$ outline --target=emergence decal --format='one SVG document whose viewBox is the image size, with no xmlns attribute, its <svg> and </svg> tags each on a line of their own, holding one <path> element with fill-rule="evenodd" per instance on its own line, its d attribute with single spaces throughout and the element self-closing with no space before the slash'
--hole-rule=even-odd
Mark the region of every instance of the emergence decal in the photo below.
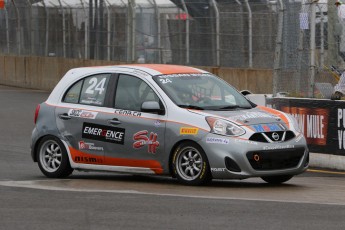
<svg viewBox="0 0 345 230">
<path fill-rule="evenodd" d="M 84 123 L 83 125 L 82 138 L 84 138 L 96 140 L 104 142 L 108 142 L 118 144 L 124 144 L 125 133 L 125 129 L 121 128 L 117 128 L 108 126 L 101 125 L 89 123 Z"/>
</svg>

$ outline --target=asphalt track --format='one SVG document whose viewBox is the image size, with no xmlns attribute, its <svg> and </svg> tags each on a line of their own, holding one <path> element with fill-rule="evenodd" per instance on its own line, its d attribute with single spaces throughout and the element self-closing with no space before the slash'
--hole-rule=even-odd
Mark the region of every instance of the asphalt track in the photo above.
<svg viewBox="0 0 345 230">
<path fill-rule="evenodd" d="M 36 105 L 47 98 L 48 92 L 0 86 L 0 229 L 192 229 L 345 229 L 345 173 L 312 169 L 305 173 L 280 186 L 269 185 L 258 179 L 251 179 L 240 181 L 214 181 L 209 186 L 197 187 L 182 186 L 173 179 L 163 177 L 126 175 L 121 174 L 74 172 L 68 179 L 54 180 L 45 178 L 30 158 L 30 137 L 33 126 L 33 118 Z"/>
</svg>

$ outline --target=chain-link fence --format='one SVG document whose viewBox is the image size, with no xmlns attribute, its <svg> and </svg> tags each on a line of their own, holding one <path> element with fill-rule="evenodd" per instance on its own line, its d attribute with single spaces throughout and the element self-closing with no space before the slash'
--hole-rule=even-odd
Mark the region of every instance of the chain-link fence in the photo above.
<svg viewBox="0 0 345 230">
<path fill-rule="evenodd" d="M 185 64 L 201 66 L 218 66 L 244 68 L 272 68 L 274 57 L 278 13 L 276 3 L 271 1 L 263 0 L 170 0 L 59 0 L 8 0 L 4 9 L 0 11 L 0 52 L 4 54 L 51 56 L 121 61 L 126 62 L 163 63 Z"/>
<path fill-rule="evenodd" d="M 341 68 L 345 52 L 345 6 L 337 7 L 334 0 L 205 0 L 56 0 L 7 0 L 4 9 L 0 9 L 0 53 L 14 55 L 47 56 L 107 60 L 130 63 L 134 62 L 149 63 L 169 63 L 202 66 L 245 68 L 259 68 L 274 69 L 273 93 L 288 92 L 290 96 L 311 97 L 328 97 L 337 81 L 329 69 L 332 65 Z"/>
<path fill-rule="evenodd" d="M 277 39 L 277 53 L 275 62 L 274 93 L 283 92 L 287 92 L 290 96 L 318 98 L 329 98 L 333 92 L 333 86 L 338 82 L 332 71 L 332 66 L 339 68 L 343 68 L 342 50 L 344 50 L 344 36 L 345 30 L 342 29 L 345 23 L 341 22 L 342 18 L 338 16 L 339 10 L 335 4 L 335 0 L 324 1 L 298 0 L 290 0 L 279 6 L 280 16 L 283 22 L 282 25 L 278 25 L 278 39 L 281 32 L 281 40 Z"/>
</svg>

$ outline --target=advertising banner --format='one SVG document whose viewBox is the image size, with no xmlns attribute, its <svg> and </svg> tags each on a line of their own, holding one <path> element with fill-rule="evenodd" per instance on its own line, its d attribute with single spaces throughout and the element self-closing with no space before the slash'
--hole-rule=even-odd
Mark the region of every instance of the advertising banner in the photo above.
<svg viewBox="0 0 345 230">
<path fill-rule="evenodd" d="M 300 128 L 306 137 L 309 148 L 311 152 L 332 154 L 339 155 L 345 155 L 345 101 L 337 101 L 318 99 L 283 98 L 270 98 L 267 102 L 268 106 L 271 106 L 276 109 L 290 114 L 295 117 Z"/>
</svg>

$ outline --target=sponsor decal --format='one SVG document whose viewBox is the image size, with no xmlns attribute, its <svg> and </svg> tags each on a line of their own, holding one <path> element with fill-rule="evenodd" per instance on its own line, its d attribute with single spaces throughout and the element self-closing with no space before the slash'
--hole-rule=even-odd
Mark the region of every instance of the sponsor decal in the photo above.
<svg viewBox="0 0 345 230">
<path fill-rule="evenodd" d="M 243 121 L 249 119 L 266 118 L 280 118 L 274 115 L 262 112 L 246 112 L 245 114 L 237 115 L 229 117 L 231 119 L 237 120 L 239 121 Z"/>
<path fill-rule="evenodd" d="M 92 156 L 94 157 L 82 156 L 75 156 L 74 158 L 74 162 L 79 163 L 94 164 L 99 163 L 99 164 L 103 162 L 102 158 L 100 157 Z"/>
<path fill-rule="evenodd" d="M 173 82 L 169 79 L 159 79 L 162 84 L 171 83 Z"/>
<path fill-rule="evenodd" d="M 293 145 L 275 145 L 273 146 L 265 146 L 264 145 L 263 150 L 271 150 L 282 149 L 295 148 L 295 146 Z"/>
<path fill-rule="evenodd" d="M 258 145 L 258 143 L 253 141 L 240 139 L 234 139 L 234 141 L 240 143 L 249 144 Z"/>
<path fill-rule="evenodd" d="M 180 130 L 180 134 L 183 135 L 197 135 L 198 133 L 199 128 L 198 130 L 198 128 L 186 127 L 181 127 Z"/>
<path fill-rule="evenodd" d="M 148 153 L 150 153 L 155 154 L 156 152 L 157 147 L 159 147 L 159 143 L 157 140 L 158 135 L 155 133 L 151 132 L 149 136 L 148 137 L 148 132 L 147 130 L 143 130 L 138 132 L 133 135 L 133 140 L 135 141 L 133 144 L 133 148 L 137 149 L 141 148 L 146 145 L 148 145 Z"/>
<path fill-rule="evenodd" d="M 281 124 L 262 124 L 260 125 L 251 125 L 252 128 L 257 132 L 267 132 L 282 131 L 287 129 Z"/>
<path fill-rule="evenodd" d="M 224 138 L 223 138 L 207 137 L 206 139 L 206 143 L 210 143 L 223 144 L 229 144 L 230 142 L 228 139 Z"/>
<path fill-rule="evenodd" d="M 211 168 L 211 172 L 223 172 L 227 170 L 224 168 Z"/>
<path fill-rule="evenodd" d="M 94 145 L 96 144 L 92 143 L 87 143 L 83 141 L 79 141 L 78 145 L 80 150 L 91 150 L 102 151 L 104 150 L 103 147 L 98 147 Z"/>
<path fill-rule="evenodd" d="M 180 78 L 184 79 L 182 78 L 194 79 L 198 79 L 202 76 L 207 77 L 213 76 L 209 74 L 195 73 L 188 73 L 190 74 L 186 73 L 188 74 L 171 74 L 167 75 L 159 76 L 160 79 L 175 78 Z"/>
<path fill-rule="evenodd" d="M 83 126 L 82 138 L 84 138 L 96 140 L 104 142 L 107 142 L 119 144 L 124 144 L 125 133 L 125 129 L 121 128 L 107 126 L 89 123 L 84 123 Z"/>
<path fill-rule="evenodd" d="M 114 113 L 117 114 L 121 115 L 130 116 L 141 117 L 141 112 L 127 110 L 119 109 L 115 109 Z"/>
<path fill-rule="evenodd" d="M 78 109 L 71 109 L 68 111 L 68 115 L 72 117 L 77 117 L 89 119 L 95 119 L 98 113 L 98 112 L 89 111 Z"/>
<path fill-rule="evenodd" d="M 99 99 L 91 97 L 87 97 L 86 99 L 82 99 L 81 102 L 83 104 L 89 104 L 98 105 L 102 105 L 103 103 L 104 102 L 99 100 Z"/>
<path fill-rule="evenodd" d="M 329 115 L 329 109 L 318 108 L 316 109 L 311 109 L 303 107 L 282 107 L 281 110 L 291 115 L 295 118 L 300 129 L 305 136 L 308 144 L 326 145 L 327 141 L 327 131 Z M 338 118 L 339 120 L 339 115 Z"/>
<path fill-rule="evenodd" d="M 160 120 L 156 120 L 154 123 L 155 128 L 156 127 L 160 127 L 161 123 Z"/>
</svg>

